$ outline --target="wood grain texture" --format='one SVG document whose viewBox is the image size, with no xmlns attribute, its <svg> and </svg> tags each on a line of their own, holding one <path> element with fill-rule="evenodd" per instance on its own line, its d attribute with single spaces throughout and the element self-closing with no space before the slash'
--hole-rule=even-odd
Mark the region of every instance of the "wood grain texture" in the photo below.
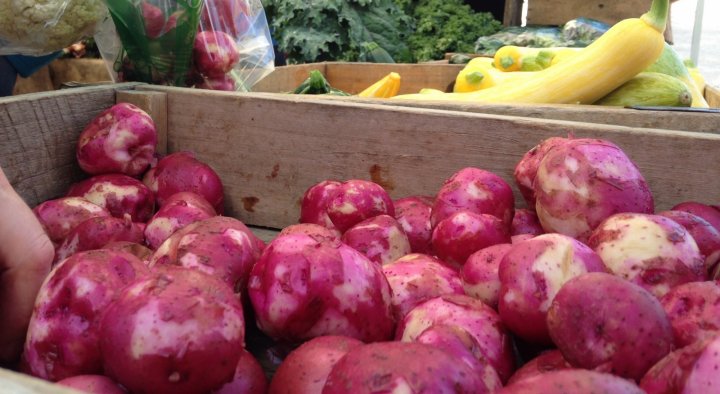
<svg viewBox="0 0 720 394">
<path fill-rule="evenodd" d="M 31 94 L 0 99 L 0 164 L 12 184 L 28 205 L 34 206 L 43 201 L 63 195 L 71 183 L 80 179 L 83 175 L 76 162 L 75 148 L 78 135 L 89 121 L 103 110 L 114 104 L 116 89 L 128 88 L 136 84 L 124 84 L 71 89 Z"/>
<path fill-rule="evenodd" d="M 167 154 L 167 95 L 161 92 L 140 92 L 129 90 L 117 91 L 116 102 L 125 102 L 136 105 L 149 114 L 155 124 L 158 137 L 157 152 L 163 154 Z"/>
<path fill-rule="evenodd" d="M 544 138 L 572 133 L 577 137 L 605 138 L 618 144 L 639 166 L 655 195 L 657 209 L 666 209 L 683 200 L 715 201 L 720 187 L 720 168 L 700 167 L 697 158 L 699 146 L 706 152 L 720 152 L 720 135 L 617 126 L 461 112 L 306 99 L 270 94 L 237 94 L 172 88 L 140 87 L 168 92 L 168 117 L 169 151 L 192 150 L 217 171 L 225 183 L 227 212 L 251 225 L 280 228 L 297 222 L 301 197 L 307 188 L 320 180 L 357 178 L 373 180 L 386 187 L 394 198 L 417 194 L 434 194 L 446 178 L 461 168 L 469 166 L 479 167 L 496 173 L 513 185 L 512 171 L 521 156 Z"/>
<path fill-rule="evenodd" d="M 623 19 L 638 17 L 649 9 L 652 0 L 528 0 L 527 25 L 563 25 L 568 21 L 580 17 L 585 17 L 599 20 L 609 24 L 613 24 Z"/>
<path fill-rule="evenodd" d="M 81 392 L 70 388 L 54 384 L 31 376 L 0 368 L 0 394 L 82 394 Z"/>
<path fill-rule="evenodd" d="M 304 80 L 308 78 L 310 71 L 314 70 L 318 70 L 325 75 L 326 71 L 326 63 L 312 63 L 308 64 L 281 66 L 277 67 L 271 73 L 259 81 L 252 89 L 255 92 L 265 92 L 282 93 L 291 91 L 301 84 Z"/>
</svg>

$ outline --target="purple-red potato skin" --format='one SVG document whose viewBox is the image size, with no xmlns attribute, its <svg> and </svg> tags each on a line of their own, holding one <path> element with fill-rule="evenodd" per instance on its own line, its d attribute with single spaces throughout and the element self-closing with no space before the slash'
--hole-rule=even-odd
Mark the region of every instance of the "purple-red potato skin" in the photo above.
<svg viewBox="0 0 720 394">
<path fill-rule="evenodd" d="M 240 55 L 237 45 L 233 37 L 228 34 L 221 31 L 210 31 L 199 31 L 195 38 L 193 49 L 194 63 L 196 67 L 204 76 L 216 78 L 220 77 L 231 71 L 234 66 L 238 63 Z"/>
<path fill-rule="evenodd" d="M 69 387 L 84 393 L 93 394 L 126 394 L 127 392 L 111 379 L 102 375 L 78 375 L 63 379 L 57 382 L 58 385 Z"/>
<path fill-rule="evenodd" d="M 121 289 L 136 280 L 149 274 L 146 266 L 135 257 L 126 253 L 103 250 L 94 250 L 76 254 L 54 267 L 39 291 L 29 326 L 24 349 L 23 360 L 28 373 L 43 379 L 54 381 L 77 375 L 102 373 L 100 346 L 100 320 L 108 305 L 117 298 Z"/>
<path fill-rule="evenodd" d="M 715 206 L 693 201 L 685 201 L 672 207 L 671 210 L 676 210 L 688 212 L 700 217 L 710 223 L 714 228 L 720 232 L 720 208 Z"/>
<path fill-rule="evenodd" d="M 328 204 L 340 187 L 341 182 L 333 180 L 324 180 L 312 186 L 306 190 L 303 196 L 301 204 L 300 223 L 310 223 L 320 225 L 329 228 L 334 229 L 335 227 L 327 214 Z"/>
<path fill-rule="evenodd" d="M 84 221 L 94 217 L 105 217 L 112 216 L 106 209 L 80 197 L 64 197 L 46 201 L 32 209 L 50 239 L 57 247 L 67 236 L 71 230 Z"/>
<path fill-rule="evenodd" d="M 351 227 L 364 220 L 372 217 L 384 214 L 394 217 L 395 213 L 393 202 L 386 190 L 378 184 L 370 181 L 353 179 L 344 182 L 333 192 L 327 203 L 327 214 L 334 226 L 336 228 L 343 233 Z"/>
<path fill-rule="evenodd" d="M 704 259 L 691 235 L 680 224 L 663 216 L 632 213 L 624 213 L 611 216 L 596 228 L 587 243 L 601 258 L 610 272 L 641 286 L 660 298 L 675 286 L 692 281 L 704 281 L 707 277 Z"/>
<path fill-rule="evenodd" d="M 720 335 L 720 285 L 714 281 L 707 281 L 703 282 L 691 282 L 680 285 L 670 290 L 660 301 L 668 316 L 673 330 L 676 348 L 680 348 L 691 344 L 705 337 Z"/>
<path fill-rule="evenodd" d="M 249 294 L 259 328 L 271 338 L 297 342 L 324 335 L 341 335 L 353 337 L 366 342 L 388 340 L 393 336 L 394 320 L 392 314 L 392 302 L 390 286 L 382 271 L 381 266 L 373 262 L 356 250 L 336 240 L 318 241 L 304 234 L 292 234 L 275 238 L 267 247 L 253 268 L 249 283 Z"/>
<path fill-rule="evenodd" d="M 133 177 L 141 175 L 150 165 L 156 150 L 158 136 L 154 122 L 148 114 L 137 106 L 127 103 L 118 103 L 94 118 L 83 130 L 78 139 L 76 156 L 81 169 L 91 175 L 96 175 L 112 173 L 121 173 Z"/>
<path fill-rule="evenodd" d="M 413 308 L 398 325 L 395 338 L 406 342 L 413 341 L 429 327 L 440 324 L 457 326 L 464 329 L 473 336 L 478 343 L 482 354 L 495 369 L 503 382 L 507 381 L 513 372 L 514 366 L 509 333 L 502 322 L 499 315 L 490 307 L 481 301 L 465 295 L 447 295 L 431 299 Z"/>
<path fill-rule="evenodd" d="M 560 351 L 555 349 L 544 352 L 529 361 L 514 372 L 507 384 L 507 385 L 511 385 L 516 382 L 539 375 L 558 370 L 570 369 L 573 368 L 565 359 Z"/>
<path fill-rule="evenodd" d="M 428 197 L 420 196 L 413 196 L 394 200 L 395 216 L 406 234 L 410 243 L 412 253 L 420 253 L 427 254 L 431 253 L 432 248 L 431 244 L 432 228 L 430 217 L 432 208 L 433 199 Z"/>
<path fill-rule="evenodd" d="M 563 144 L 570 139 L 559 137 L 551 137 L 541 142 L 526 153 L 523 156 L 516 166 L 513 173 L 515 182 L 522 196 L 530 210 L 534 211 L 536 202 L 534 188 L 534 183 L 538 168 L 540 163 L 547 153 L 556 146 Z"/>
<path fill-rule="evenodd" d="M 524 235 L 528 235 L 537 236 L 545 233 L 545 232 L 540 223 L 537 215 L 535 212 L 528 209 L 516 209 L 513 218 L 511 225 L 511 236 Z"/>
<path fill-rule="evenodd" d="M 140 181 L 123 174 L 107 174 L 95 176 L 71 185 L 66 197 L 81 197 L 108 210 L 113 217 L 122 218 L 128 213 L 134 222 L 145 222 L 152 217 L 155 206 L 155 198 L 153 192 Z"/>
<path fill-rule="evenodd" d="M 553 371 L 518 381 L 501 389 L 498 394 L 571 394 L 647 394 L 632 381 L 606 373 L 580 369 L 565 369 L 557 371 Z"/>
<path fill-rule="evenodd" d="M 659 301 L 651 293 L 639 286 L 619 277 L 605 273 L 594 272 L 581 275 L 569 281 L 560 289 L 548 311 L 547 323 L 551 338 L 563 355 L 573 366 L 605 372 L 637 381 L 658 361 L 670 352 L 673 346 L 673 337 L 670 322 Z"/>
<path fill-rule="evenodd" d="M 421 254 L 409 254 L 382 267 L 383 272 L 389 283 L 392 291 L 392 305 L 395 318 L 399 321 L 412 309 L 419 304 L 430 299 L 447 294 L 464 294 L 463 287 L 457 272 L 432 256 Z"/>
<path fill-rule="evenodd" d="M 551 343 L 546 323 L 547 311 L 557 293 L 568 280 L 588 272 L 607 272 L 602 260 L 592 249 L 578 241 L 565 235 L 553 233 L 540 235 L 513 245 L 503 258 L 499 268 L 499 277 L 501 285 L 499 296 L 498 310 L 503 322 L 512 332 L 530 343 L 543 344 Z"/>
<path fill-rule="evenodd" d="M 298 223 L 283 228 L 278 235 L 303 234 L 310 236 L 318 241 L 325 240 L 340 240 L 342 235 L 335 229 L 312 223 Z"/>
<path fill-rule="evenodd" d="M 59 262 L 68 257 L 79 252 L 96 249 L 100 249 L 111 242 L 124 241 L 142 244 L 144 241 L 144 224 L 131 222 L 128 218 L 122 219 L 114 217 L 93 217 L 79 224 L 71 231 L 63 242 L 56 250 L 55 262 Z"/>
<path fill-rule="evenodd" d="M 468 211 L 478 214 L 488 214 L 499 218 L 508 230 L 512 221 L 514 210 L 514 199 L 510 185 L 499 176 L 491 172 L 471 167 L 467 167 L 458 171 L 443 183 L 433 203 L 431 215 L 431 222 L 434 229 L 441 221 L 459 211 Z"/>
<path fill-rule="evenodd" d="M 231 288 L 244 294 L 250 272 L 265 246 L 263 242 L 256 236 L 238 219 L 222 216 L 215 216 L 188 225 L 180 229 L 161 244 L 149 260 L 150 267 L 165 265 L 175 265 L 190 269 L 198 270 L 217 277 L 223 281 Z"/>
<path fill-rule="evenodd" d="M 269 386 L 268 394 L 297 394 L 320 393 L 332 368 L 348 351 L 364 344 L 355 338 L 328 335 L 317 337 L 305 342 L 287 356 L 280 365 L 273 376 Z"/>
<path fill-rule="evenodd" d="M 500 263 L 505 254 L 512 248 L 512 244 L 504 243 L 484 248 L 470 255 L 460 271 L 460 276 L 465 294 L 482 301 L 493 308 L 497 310 L 500 288 L 499 269 Z"/>
<path fill-rule="evenodd" d="M 253 355 L 246 350 L 240 351 L 240 359 L 237 365 L 234 376 L 232 381 L 224 385 L 219 389 L 212 392 L 214 394 L 263 394 L 267 392 L 268 382 L 261 365 L 254 357 Z"/>
<path fill-rule="evenodd" d="M 637 167 L 619 147 L 607 141 L 592 139 L 576 139 L 557 146 L 548 152 L 539 165 L 534 185 L 536 197 L 536 211 L 542 226 L 547 233 L 561 233 L 585 242 L 590 234 L 600 223 L 611 215 L 623 212 L 654 213 L 654 201 L 648 185 Z"/>
<path fill-rule="evenodd" d="M 194 393 L 211 391 L 232 380 L 244 343 L 244 322 L 242 306 L 236 294 L 219 279 L 195 270 L 166 267 L 145 280 L 137 281 L 124 289 L 115 302 L 110 305 L 101 322 L 101 351 L 105 373 L 134 393 Z"/>
<path fill-rule="evenodd" d="M 107 244 L 102 247 L 102 249 L 129 253 L 135 256 L 142 261 L 147 262 L 154 252 L 146 246 L 138 243 L 125 241 L 115 241 Z"/>
<path fill-rule="evenodd" d="M 671 210 L 657 213 L 660 215 L 671 219 L 683 226 L 695 241 L 700 251 L 705 258 L 705 267 L 709 270 L 716 265 L 720 258 L 720 230 L 717 230 L 714 226 L 704 219 L 696 215 L 686 211 L 678 210 Z"/>
<path fill-rule="evenodd" d="M 214 208 L 218 214 L 224 214 L 224 192 L 223 185 L 219 176 L 209 165 L 195 158 L 194 153 L 183 151 L 170 154 L 160 159 L 152 172 L 146 175 L 143 180 L 156 194 L 158 206 L 164 205 L 165 201 L 173 195 L 179 192 L 193 192 L 205 198 Z"/>
<path fill-rule="evenodd" d="M 372 261 L 381 265 L 387 264 L 401 257 L 411 253 L 411 247 L 407 236 L 396 219 L 388 215 L 378 215 L 356 224 L 347 230 L 342 236 L 341 240 L 347 245 L 352 247 L 362 253 Z"/>
<path fill-rule="evenodd" d="M 435 227 L 432 234 L 432 245 L 436 254 L 441 260 L 459 269 L 466 262 L 469 256 L 477 251 L 493 245 L 511 242 L 507 227 L 495 216 L 488 214 L 480 214 L 467 211 L 460 211 L 452 214 L 441 221 Z"/>
<path fill-rule="evenodd" d="M 640 387 L 648 394 L 706 394 L 715 393 L 720 385 L 720 376 L 717 372 L 720 362 L 720 336 L 706 338 L 672 352 L 655 364 L 645 375 L 640 382 Z"/>
<path fill-rule="evenodd" d="M 164 204 L 158 211 L 148 222 L 145 231 L 145 236 L 146 242 L 153 250 L 158 248 L 163 242 L 179 229 L 196 222 L 216 216 L 214 208 L 200 195 L 190 192 L 180 192 L 168 198 Z"/>
<path fill-rule="evenodd" d="M 321 394 L 337 394 L 406 393 L 435 393 L 439 394 L 462 393 L 491 393 L 491 388 L 485 386 L 481 376 L 468 365 L 457 360 L 448 353 L 432 346 L 418 343 L 398 342 L 377 342 L 353 348 L 332 368 Z"/>
</svg>

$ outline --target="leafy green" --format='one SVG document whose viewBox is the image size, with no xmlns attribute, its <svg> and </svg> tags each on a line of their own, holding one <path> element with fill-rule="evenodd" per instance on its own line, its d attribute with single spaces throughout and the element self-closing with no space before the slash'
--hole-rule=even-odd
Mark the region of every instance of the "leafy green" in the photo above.
<svg viewBox="0 0 720 394">
<path fill-rule="evenodd" d="M 297 0 L 269 0 L 264 3 L 266 13 L 279 49 L 284 52 L 289 63 L 299 63 L 334 60 L 357 61 L 364 44 L 374 42 L 391 55 L 395 61 L 402 62 L 413 61 L 406 41 L 412 30 L 412 20 L 399 9 L 392 0 L 331 0 L 319 1 Z"/>
</svg>

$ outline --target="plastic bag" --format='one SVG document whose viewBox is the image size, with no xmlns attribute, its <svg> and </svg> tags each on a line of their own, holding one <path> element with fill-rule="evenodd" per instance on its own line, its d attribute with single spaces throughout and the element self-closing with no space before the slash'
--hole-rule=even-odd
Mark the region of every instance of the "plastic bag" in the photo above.
<svg viewBox="0 0 720 394">
<path fill-rule="evenodd" d="M 102 0 L 0 0 L 0 55 L 6 55 L 17 54 L 38 56 L 53 53 L 71 45 L 76 42 L 94 35 L 100 22 L 107 18 L 108 11 Z"/>
</svg>

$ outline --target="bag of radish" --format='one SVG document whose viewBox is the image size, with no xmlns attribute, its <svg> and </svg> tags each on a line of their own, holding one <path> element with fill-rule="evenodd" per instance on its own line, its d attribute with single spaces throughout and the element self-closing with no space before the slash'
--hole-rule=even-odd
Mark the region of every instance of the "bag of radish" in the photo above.
<svg viewBox="0 0 720 394">
<path fill-rule="evenodd" d="M 274 54 L 268 25 L 262 5 L 259 0 L 129 0 L 113 1 L 105 0 L 112 17 L 108 24 L 95 38 L 102 55 L 116 82 L 138 81 L 153 84 L 232 91 L 248 91 L 261 79 L 274 69 Z"/>
</svg>

